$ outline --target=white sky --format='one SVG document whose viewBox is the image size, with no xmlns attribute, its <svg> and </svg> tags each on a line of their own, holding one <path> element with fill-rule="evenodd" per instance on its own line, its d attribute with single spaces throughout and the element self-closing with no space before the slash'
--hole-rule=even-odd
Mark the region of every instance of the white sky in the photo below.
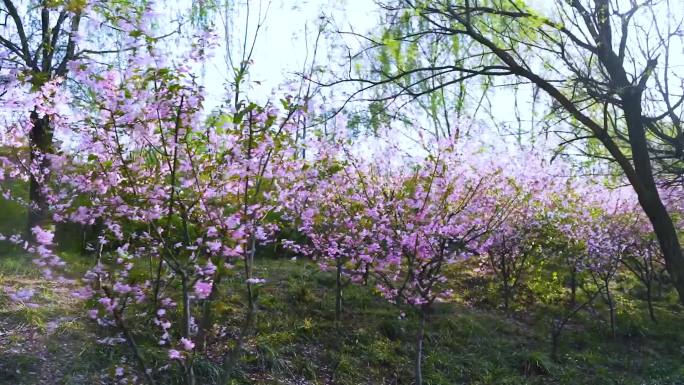
<svg viewBox="0 0 684 385">
<path fill-rule="evenodd" d="M 372 0 L 272 0 L 267 12 L 262 12 L 265 17 L 265 21 L 259 33 L 253 56 L 254 63 L 250 69 L 252 83 L 249 97 L 260 99 L 269 97 L 273 90 L 280 88 L 286 81 L 297 79 L 296 73 L 301 72 L 306 62 L 309 67 L 313 54 L 314 42 L 322 14 L 333 19 L 341 29 L 353 25 L 354 29 L 364 32 L 376 25 L 379 15 Z M 208 93 L 207 105 L 212 108 L 226 93 L 225 83 L 230 79 L 225 59 L 225 48 L 223 44 L 217 51 L 213 60 L 206 66 L 203 79 Z M 253 36 L 258 16 L 259 0 L 243 0 L 239 3 L 232 30 L 233 44 L 240 48 L 244 34 L 246 14 L 245 1 L 250 1 L 250 35 Z M 323 36 L 319 42 L 316 62 L 323 65 L 328 60 L 326 56 L 330 51 L 329 42 Z M 215 29 L 223 36 L 223 22 L 217 14 Z M 263 10 L 270 1 L 261 0 Z"/>
<path fill-rule="evenodd" d="M 249 97 L 262 102 L 273 95 L 277 99 L 286 90 L 279 90 L 287 80 L 298 79 L 296 73 L 301 72 L 305 63 L 310 64 L 316 32 L 320 23 L 320 16 L 325 15 L 335 22 L 334 26 L 328 25 L 328 30 L 353 31 L 364 34 L 378 25 L 381 15 L 374 0 L 271 0 L 262 31 L 260 30 L 253 57 L 254 63 L 250 70 L 251 77 Z M 204 105 L 210 109 L 218 105 L 227 94 L 226 85 L 230 78 L 225 59 L 225 43 L 217 49 L 216 56 L 205 66 L 203 74 L 203 83 L 207 90 L 207 99 Z M 259 5 L 264 9 L 269 0 L 239 0 L 232 28 L 233 44 L 241 46 L 244 33 L 244 24 L 246 16 L 246 1 L 250 1 L 250 36 L 257 22 Z M 515 115 L 511 92 L 500 92 L 492 96 L 492 113 L 506 120 L 513 121 Z M 316 59 L 318 64 L 325 65 L 332 60 L 338 63 L 346 61 L 345 57 L 328 57 L 327 55 L 341 55 L 341 50 L 331 50 L 330 44 L 340 43 L 321 37 Z M 414 148 L 418 130 L 411 130 L 400 133 L 407 147 Z M 504 140 L 495 134 L 492 140 L 482 139 L 486 141 L 488 146 L 508 148 L 508 139 Z M 216 15 L 215 30 L 224 36 L 222 15 Z M 345 42 L 354 49 L 355 39 L 349 36 Z M 523 110 L 532 105 L 521 102 L 520 106 Z M 334 92 L 338 95 L 344 90 L 337 88 Z M 486 117 L 487 113 L 481 112 L 481 116 Z M 491 125 L 486 120 L 483 125 Z M 433 130 L 426 126 L 429 131 Z"/>
<path fill-rule="evenodd" d="M 250 68 L 250 89 L 246 91 L 249 97 L 261 102 L 270 97 L 278 98 L 288 91 L 283 87 L 287 81 L 298 79 L 296 73 L 301 72 L 307 59 L 309 63 L 312 57 L 316 32 L 321 22 L 320 16 L 324 15 L 336 24 L 327 26 L 328 30 L 354 30 L 362 35 L 377 26 L 381 17 L 374 0 L 222 0 L 236 5 L 229 28 L 229 39 L 232 43 L 233 57 L 239 60 L 244 31 L 245 20 L 249 20 L 248 39 L 252 38 L 258 19 L 263 18 L 263 27 L 259 32 L 253 56 L 253 64 Z M 211 109 L 219 104 L 230 93 L 226 86 L 232 77 L 225 60 L 225 42 L 217 50 L 213 59 L 206 64 L 202 72 L 202 81 L 208 91 L 205 106 Z M 491 95 L 492 114 L 498 123 L 515 123 L 514 94 L 510 90 L 497 92 Z M 331 49 L 331 44 L 339 43 L 340 35 L 332 34 L 337 40 L 331 40 L 324 37 L 320 40 L 316 63 L 328 67 L 345 61 L 340 50 Z M 185 16 L 192 0 L 179 0 L 175 1 L 160 1 L 166 8 L 158 10 L 172 17 Z M 518 102 L 522 121 L 531 127 L 531 93 L 529 89 L 522 89 Z M 528 0 L 529 4 L 544 13 L 552 12 L 549 0 Z M 214 16 L 215 29 L 223 38 L 224 32 L 222 13 Z M 487 118 L 487 113 L 481 113 L 476 118 L 482 118 L 485 126 L 493 126 L 492 121 Z M 501 141 L 501 136 L 493 135 L 491 142 Z M 352 44 L 354 39 L 348 38 L 346 44 Z M 343 90 L 333 90 L 338 94 Z M 247 17 L 248 5 L 250 13 Z"/>
</svg>

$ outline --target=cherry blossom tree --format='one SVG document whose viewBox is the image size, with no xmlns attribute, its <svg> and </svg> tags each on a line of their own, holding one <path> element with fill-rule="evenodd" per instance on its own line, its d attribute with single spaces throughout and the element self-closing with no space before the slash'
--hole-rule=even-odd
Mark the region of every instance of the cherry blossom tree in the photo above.
<svg viewBox="0 0 684 385">
<path fill-rule="evenodd" d="M 540 236 L 541 217 L 545 209 L 544 194 L 544 189 L 550 187 L 552 182 L 541 173 L 535 175 L 534 179 L 519 174 L 518 182 L 510 182 L 508 194 L 511 205 L 506 217 L 499 228 L 490 235 L 484 261 L 485 270 L 492 274 L 495 278 L 495 284 L 499 287 L 505 311 L 509 311 L 510 304 L 518 288 L 523 281 L 529 263 L 533 256 L 538 253 L 541 245 Z"/>
<path fill-rule="evenodd" d="M 159 375 L 148 349 L 139 343 L 140 335 L 131 325 L 156 324 L 159 345 L 166 348 L 168 359 L 182 367 L 185 384 L 195 384 L 194 361 L 212 333 L 216 333 L 208 303 L 227 295 L 218 291 L 222 278 L 235 275 L 245 281 L 246 319 L 235 348 L 224 353 L 224 374 L 228 378 L 246 337 L 254 328 L 256 311 L 255 290 L 265 279 L 254 276 L 254 258 L 257 248 L 273 240 L 278 226 L 268 217 L 278 207 L 273 190 L 280 180 L 287 180 L 298 164 L 290 135 L 301 110 L 291 97 L 282 98 L 280 109 L 271 103 L 259 106 L 238 95 L 236 108 L 220 110 L 208 117 L 203 108 L 203 90 L 197 83 L 192 67 L 200 65 L 213 43 L 211 34 L 197 35 L 187 55 L 174 59 L 152 45 L 130 56 L 122 71 L 87 60 L 71 63 L 70 72 L 87 91 L 82 105 L 61 113 L 66 95 L 56 92 L 56 80 L 43 85 L 38 93 L 31 94 L 33 102 L 51 121 L 71 130 L 70 144 L 60 155 L 50 155 L 50 171 L 59 177 L 43 185 L 54 222 L 95 226 L 99 231 L 90 249 L 95 264 L 82 278 L 83 287 L 74 294 L 95 304 L 87 314 L 114 335 L 106 341 L 127 343 L 147 383 L 154 384 Z M 64 265 L 52 250 L 52 231 L 48 228 L 34 227 L 36 243 L 26 243 L 26 249 L 38 255 L 37 261 L 48 274 Z M 26 177 L 33 166 L 4 157 L 4 169 L 10 177 Z M 21 143 L 22 137 L 9 130 L 8 136 Z"/>
<path fill-rule="evenodd" d="M 616 337 L 616 306 L 613 291 L 611 286 L 631 241 L 630 234 L 627 229 L 629 218 L 620 212 L 616 213 L 619 207 L 611 212 L 606 210 L 609 208 L 603 208 L 603 212 L 597 213 L 588 224 L 586 244 L 587 262 L 587 270 L 602 299 L 608 307 L 609 313 L 609 321 L 611 336 Z"/>
<path fill-rule="evenodd" d="M 370 269 L 377 290 L 390 302 L 407 305 L 416 309 L 419 319 L 416 341 L 415 370 L 416 383 L 422 383 L 422 358 L 424 334 L 427 318 L 435 301 L 449 301 L 452 292 L 447 277 L 449 267 L 467 257 L 481 252 L 485 247 L 487 236 L 501 223 L 510 205 L 510 200 L 501 192 L 509 187 L 498 169 L 476 169 L 466 165 L 453 140 L 448 140 L 429 150 L 424 159 L 400 166 L 392 163 L 389 153 L 380 154 L 368 162 L 348 151 L 345 155 L 346 166 L 336 174 L 345 177 L 345 186 L 352 186 L 353 190 L 334 188 L 338 195 L 327 201 L 335 205 L 341 195 L 345 197 L 344 203 L 335 207 L 338 215 L 344 215 L 334 230 L 319 226 L 320 233 L 313 235 L 313 243 L 329 253 L 333 259 L 339 261 L 338 255 L 344 255 L 354 269 L 355 277 L 360 277 L 365 269 Z M 327 219 L 324 224 L 338 222 L 333 219 Z M 396 151 L 390 146 L 389 151 Z"/>
<path fill-rule="evenodd" d="M 16 95 L 10 90 L 20 84 L 35 91 L 44 88 L 52 88 L 51 92 L 64 92 L 67 88 L 68 74 L 74 64 L 89 57 L 96 57 L 101 61 L 112 61 L 112 54 L 121 54 L 144 47 L 147 43 L 163 38 L 153 36 L 150 27 L 153 23 L 152 4 L 132 1 L 49 1 L 29 2 L 3 0 L 0 6 L 0 17 L 4 20 L 0 25 L 0 83 L 6 83 L 1 96 L 3 102 L 12 100 Z M 30 159 L 37 169 L 29 174 L 29 199 L 26 203 L 28 215 L 27 221 L 28 229 L 38 225 L 45 226 L 49 218 L 48 197 L 42 186 L 49 180 L 49 163 L 51 155 L 59 153 L 60 134 L 58 124 L 52 121 L 54 114 L 31 105 L 24 105 L 25 109 L 14 113 L 21 116 L 25 126 L 22 132 L 25 137 Z"/>
<path fill-rule="evenodd" d="M 665 271 L 664 264 L 656 239 L 650 228 L 648 223 L 639 212 L 629 212 L 631 218 L 627 230 L 630 234 L 630 240 L 626 252 L 621 261 L 628 271 L 636 277 L 643 285 L 645 290 L 647 306 L 650 319 L 656 323 L 656 317 L 653 304 L 654 300 L 654 285 L 659 281 L 661 272 Z"/>
</svg>

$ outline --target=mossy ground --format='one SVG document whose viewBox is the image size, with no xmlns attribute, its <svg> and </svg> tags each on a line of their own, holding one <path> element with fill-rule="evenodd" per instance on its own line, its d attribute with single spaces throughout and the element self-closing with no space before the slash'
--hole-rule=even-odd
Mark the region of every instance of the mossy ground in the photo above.
<svg viewBox="0 0 684 385">
<path fill-rule="evenodd" d="M 544 313 L 530 308 L 517 308 L 511 315 L 485 305 L 441 304 L 430 317 L 425 346 L 424 373 L 426 384 L 618 384 L 629 385 L 684 384 L 684 316 L 679 307 L 668 300 L 657 305 L 658 324 L 651 323 L 642 303 L 621 298 L 618 320 L 618 335 L 614 338 L 609 335 L 602 310 L 582 313 L 563 333 L 560 360 L 550 359 L 549 323 Z M 344 314 L 339 326 L 334 319 L 333 277 L 308 262 L 265 259 L 258 261 L 259 275 L 269 281 L 259 289 L 257 331 L 249 340 L 233 381 L 237 384 L 411 384 L 413 344 L 417 320 L 410 310 L 395 307 L 373 294 L 371 288 L 350 286 L 344 292 Z M 114 384 L 114 367 L 133 368 L 126 345 L 110 346 L 95 342 L 102 336 L 93 323 L 84 317 L 84 304 L 71 298 L 69 287 L 41 279 L 24 257 L 0 257 L 0 287 L 32 287 L 37 290 L 38 309 L 14 304 L 0 291 L 0 384 Z M 235 294 L 217 306 L 220 323 L 230 330 L 242 321 L 240 283 L 227 281 L 225 289 Z M 210 356 L 196 362 L 201 384 L 212 384 L 220 374 L 219 364 Z M 170 366 L 159 380 L 164 384 L 177 382 L 177 368 Z"/>
</svg>

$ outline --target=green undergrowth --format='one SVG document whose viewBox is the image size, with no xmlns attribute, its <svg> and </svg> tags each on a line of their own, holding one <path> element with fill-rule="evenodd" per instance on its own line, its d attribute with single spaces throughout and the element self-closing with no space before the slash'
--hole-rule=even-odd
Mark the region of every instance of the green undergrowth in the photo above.
<svg viewBox="0 0 684 385">
<path fill-rule="evenodd" d="M 72 285 L 44 279 L 28 256 L 15 253 L 0 256 L 0 384 L 76 384 L 99 383 L 97 379 L 102 378 L 101 370 L 106 370 L 112 361 L 113 356 L 107 356 L 102 348 L 95 341 L 97 337 L 91 325 L 83 321 L 83 306 L 71 296 Z M 35 292 L 33 298 L 25 303 L 15 303 L 8 298 L 9 291 L 29 288 Z"/>
<path fill-rule="evenodd" d="M 547 312 L 520 306 L 507 315 L 491 305 L 439 304 L 429 319 L 425 345 L 424 380 L 426 384 L 575 384 L 673 385 L 684 383 L 684 333 L 682 312 L 671 300 L 657 302 L 657 325 L 649 320 L 643 302 L 619 298 L 618 329 L 616 337 L 609 336 L 606 316 L 600 307 L 580 314 L 562 335 L 559 360 L 550 358 L 550 323 Z M 258 276 L 268 279 L 258 290 L 259 309 L 255 334 L 248 340 L 233 379 L 232 384 L 412 384 L 412 359 L 417 319 L 410 309 L 393 306 L 377 296 L 371 287 L 353 286 L 345 288 L 343 316 L 339 325 L 334 318 L 334 280 L 332 275 L 321 272 L 311 263 L 300 261 L 263 259 L 258 261 Z M 111 384 L 116 366 L 136 370 L 126 345 L 109 346 L 95 341 L 106 336 L 82 316 L 85 305 L 68 299 L 64 289 L 40 279 L 28 264 L 16 259 L 0 260 L 0 287 L 28 285 L 37 288 L 39 308 L 13 305 L 0 291 L 0 384 Z M 229 335 L 235 332 L 243 317 L 243 296 L 239 279 L 224 284 L 229 295 L 225 302 L 215 304 L 219 325 L 225 327 Z M 210 353 L 195 362 L 200 384 L 216 383 L 221 374 L 218 355 Z M 165 351 L 156 346 L 153 334 L 147 335 L 148 325 L 140 325 L 136 331 L 145 352 L 163 366 Z M 180 369 L 171 365 L 157 375 L 160 384 L 178 384 Z"/>
<path fill-rule="evenodd" d="M 657 308 L 658 324 L 652 324 L 644 310 L 643 304 L 625 303 L 622 307 L 631 310 L 618 316 L 618 336 L 610 337 L 600 308 L 595 312 L 582 313 L 563 335 L 559 361 L 550 359 L 550 322 L 538 311 L 520 309 L 509 315 L 495 309 L 469 307 L 461 304 L 441 304 L 430 317 L 426 339 L 424 364 L 425 384 L 684 384 L 684 363 L 679 358 L 684 348 L 684 333 L 681 328 L 682 316 L 662 305 Z M 410 384 L 412 377 L 412 358 L 417 318 L 410 310 L 393 306 L 372 293 L 372 288 L 351 286 L 344 291 L 345 307 L 341 326 L 337 328 L 334 321 L 333 276 L 319 272 L 310 265 L 286 262 L 270 262 L 269 271 L 273 281 L 262 290 L 260 301 L 262 310 L 256 354 L 247 358 L 253 371 L 273 371 L 273 378 L 292 373 L 316 384 Z"/>
</svg>

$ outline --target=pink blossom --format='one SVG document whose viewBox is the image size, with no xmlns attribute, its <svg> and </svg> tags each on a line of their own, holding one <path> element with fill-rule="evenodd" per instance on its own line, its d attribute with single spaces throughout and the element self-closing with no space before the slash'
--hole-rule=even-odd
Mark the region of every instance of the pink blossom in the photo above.
<svg viewBox="0 0 684 385">
<path fill-rule="evenodd" d="M 210 226 L 209 228 L 208 226 L 206 233 L 207 237 L 216 237 L 218 234 L 217 230 L 215 226 Z"/>
<path fill-rule="evenodd" d="M 130 285 L 118 282 L 116 283 L 115 283 L 113 287 L 114 291 L 115 291 L 119 293 L 124 294 L 131 292 L 132 289 Z"/>
<path fill-rule="evenodd" d="M 205 266 L 202 271 L 202 274 L 208 276 L 212 276 L 216 271 L 216 267 L 212 262 L 211 260 L 208 260 L 206 265 Z"/>
<path fill-rule="evenodd" d="M 26 289 L 21 289 L 15 292 L 12 292 L 8 295 L 11 300 L 17 302 L 26 302 L 30 300 L 34 295 L 35 293 L 33 289 L 28 288 Z"/>
<path fill-rule="evenodd" d="M 191 340 L 183 337 L 180 341 L 182 345 L 184 350 L 189 351 L 193 349 L 194 349 L 195 345 Z"/>
<path fill-rule="evenodd" d="M 84 300 L 92 298 L 92 297 L 94 293 L 91 287 L 87 286 L 88 287 L 83 287 L 79 289 L 72 292 L 72 296 L 79 299 Z"/>
<path fill-rule="evenodd" d="M 220 241 L 216 240 L 214 241 L 212 241 L 206 242 L 207 247 L 210 252 L 218 252 L 220 249 L 221 251 L 222 244 Z"/>
<path fill-rule="evenodd" d="M 31 229 L 34 235 L 37 242 L 42 245 L 51 245 L 54 237 L 54 233 L 50 231 L 45 230 L 38 226 L 36 226 Z"/>
<path fill-rule="evenodd" d="M 199 299 L 206 299 L 211 293 L 213 285 L 212 282 L 198 281 L 197 281 L 194 286 L 194 291 L 196 295 Z"/>
</svg>

